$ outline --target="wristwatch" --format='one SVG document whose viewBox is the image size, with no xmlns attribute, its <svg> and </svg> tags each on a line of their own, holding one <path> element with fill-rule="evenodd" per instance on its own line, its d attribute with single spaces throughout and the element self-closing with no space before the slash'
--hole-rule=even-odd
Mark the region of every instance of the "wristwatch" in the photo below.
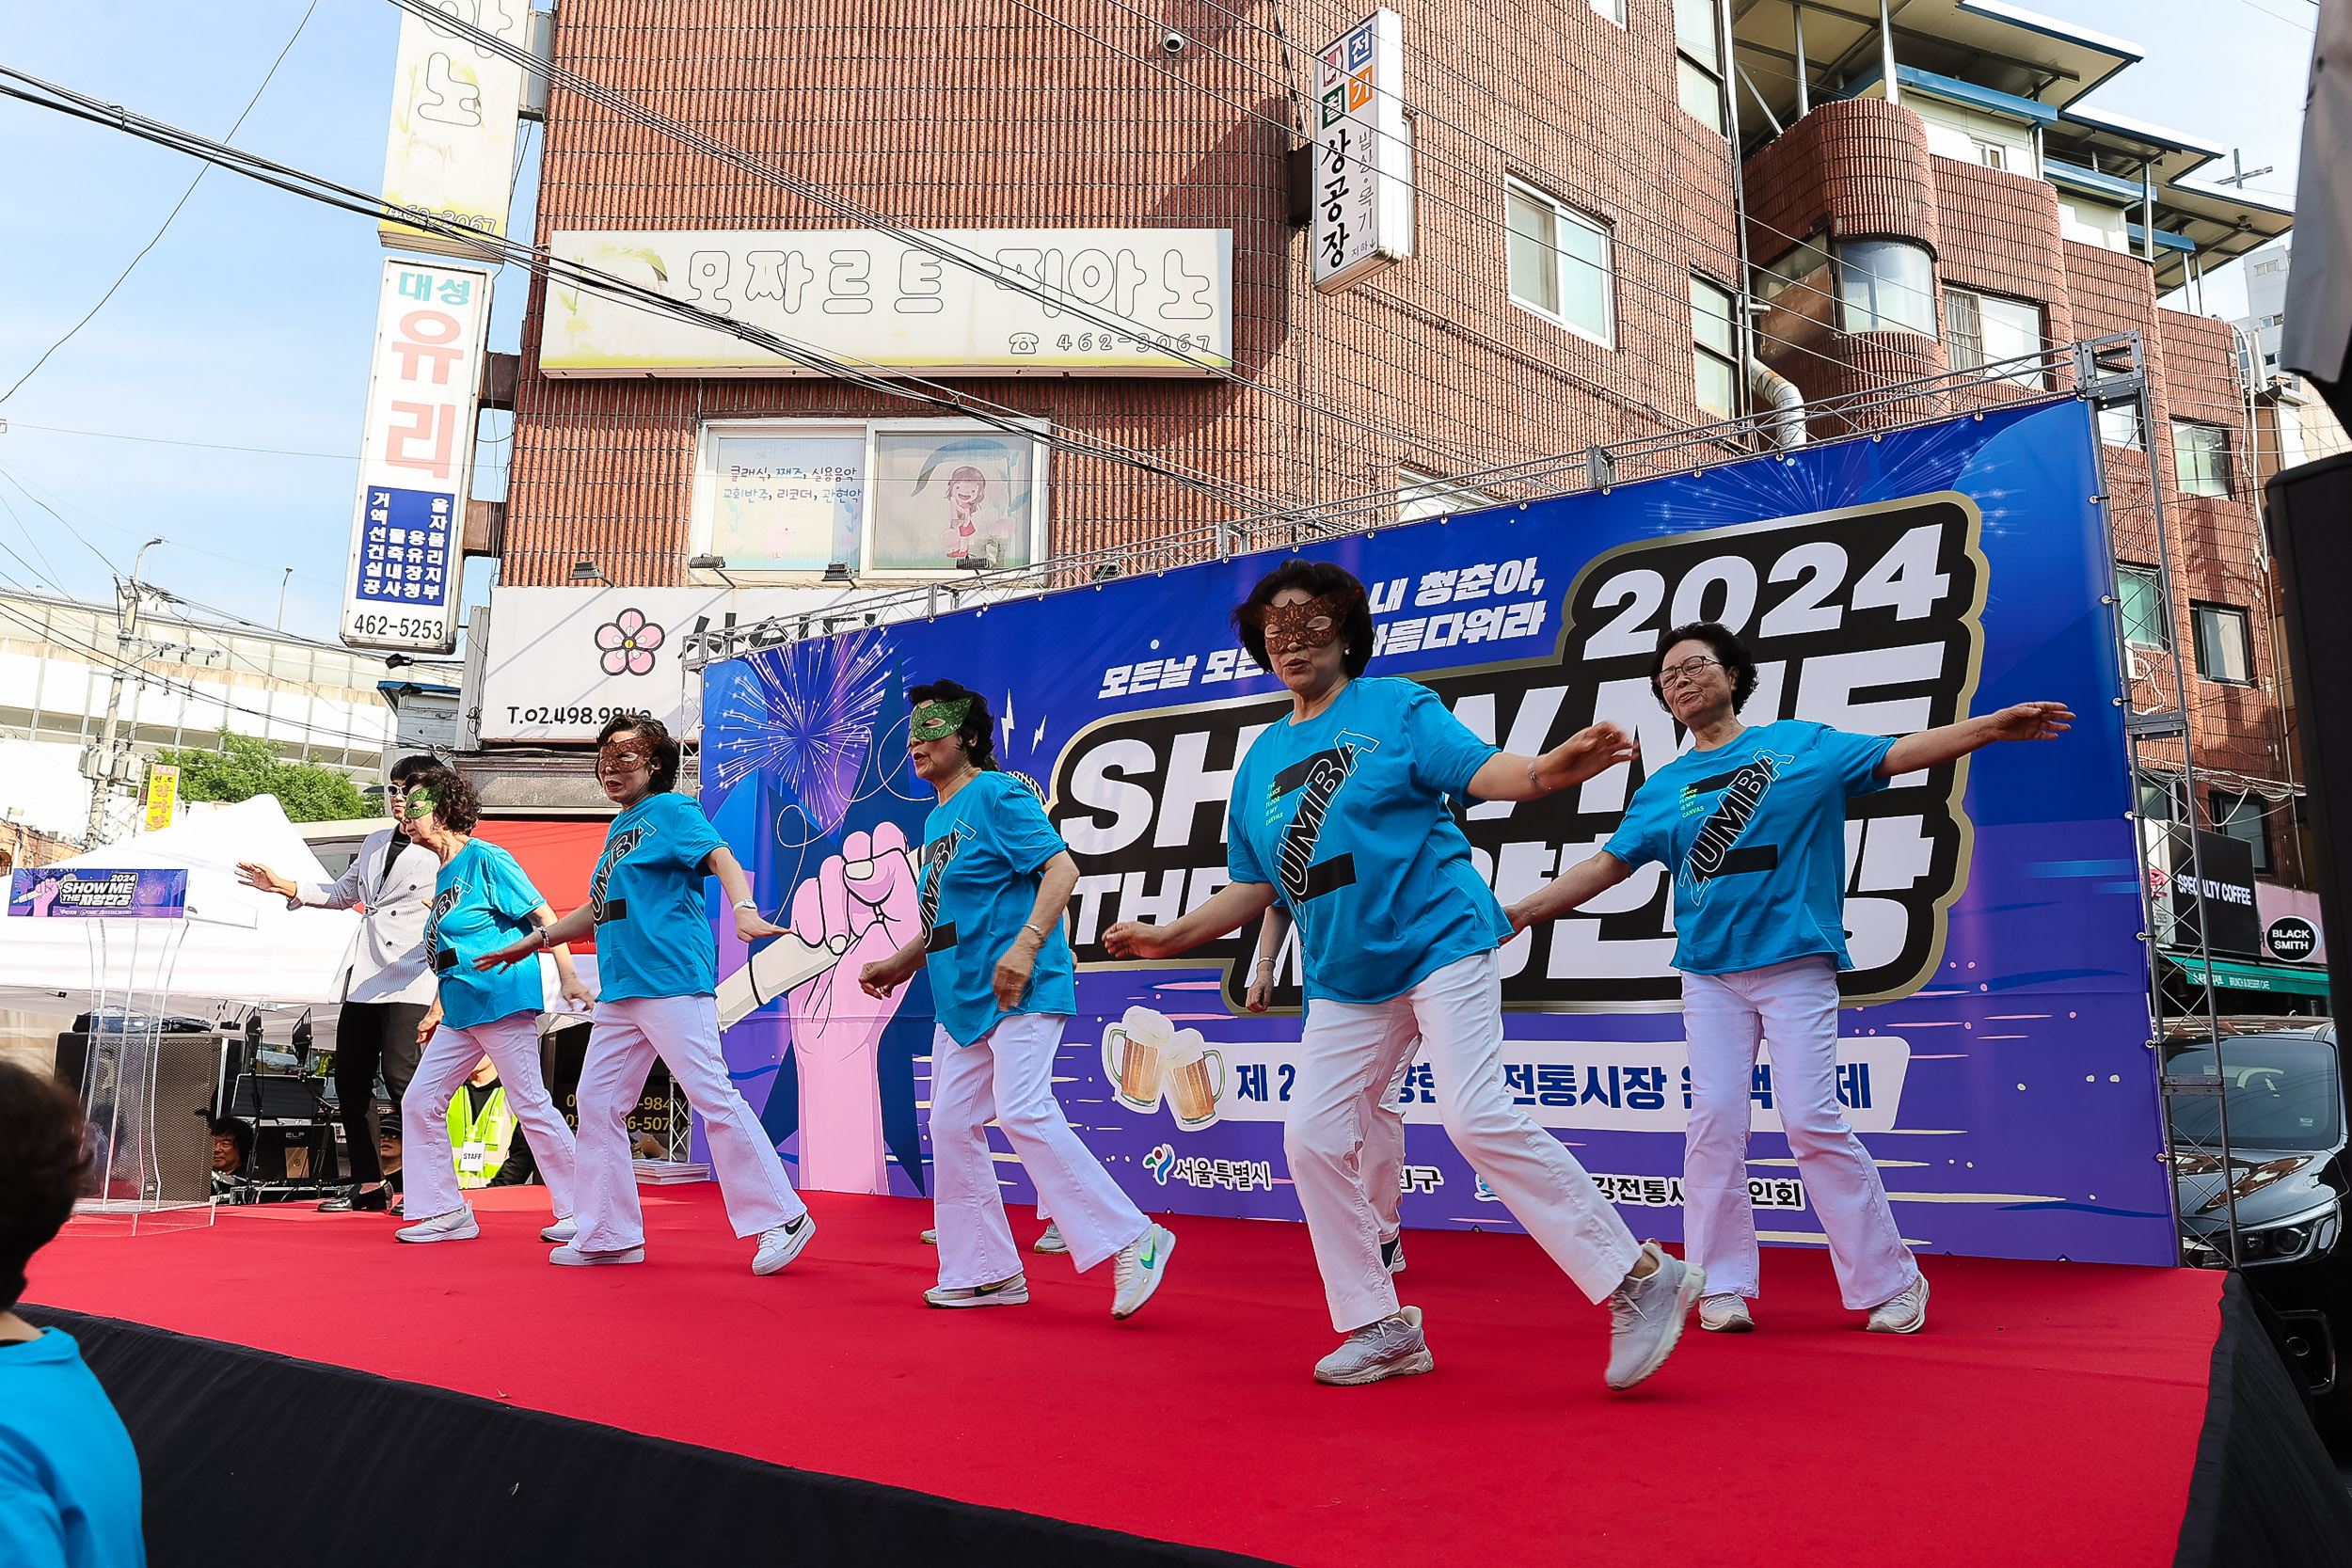
<svg viewBox="0 0 2352 1568">
<path fill-rule="evenodd" d="M 758 912 L 758 906 L 755 900 L 748 898 L 738 902 L 733 906 L 736 910 L 744 911 L 750 911 L 755 913 Z"/>
</svg>

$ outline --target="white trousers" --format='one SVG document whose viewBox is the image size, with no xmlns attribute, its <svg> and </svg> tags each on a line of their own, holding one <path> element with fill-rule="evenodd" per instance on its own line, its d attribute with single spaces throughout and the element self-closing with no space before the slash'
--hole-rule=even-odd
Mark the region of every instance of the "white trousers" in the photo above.
<svg viewBox="0 0 2352 1568">
<path fill-rule="evenodd" d="M 707 994 L 598 1002 L 578 1092 L 580 1186 L 576 1249 L 593 1252 L 619 1251 L 644 1243 L 643 1218 L 626 1118 L 637 1105 L 657 1053 L 694 1112 L 704 1118 L 714 1175 L 721 1187 L 731 1226 L 738 1237 L 750 1237 L 790 1223 L 806 1212 L 767 1132 L 728 1075 L 720 1047 L 715 998 Z"/>
<path fill-rule="evenodd" d="M 1901 1291 L 1920 1273 L 1896 1225 L 1875 1164 L 1845 1120 L 1835 1095 L 1838 996 L 1834 960 L 1819 954 L 1758 969 L 1714 975 L 1684 974 L 1682 986 L 1692 1101 L 1686 1134 L 1686 1251 L 1706 1272 L 1708 1293 L 1758 1294 L 1759 1256 L 1746 1167 L 1754 1072 L 1760 1038 L 1770 1042 L 1773 1101 L 1807 1196 L 1827 1238 L 1844 1305 L 1852 1310 L 1872 1308 Z"/>
<path fill-rule="evenodd" d="M 1380 1105 L 1415 1049 L 1431 1067 L 1442 1121 L 1455 1145 L 1512 1213 L 1592 1302 L 1605 1300 L 1639 1259 L 1640 1247 L 1628 1227 L 1560 1141 L 1512 1102 L 1502 1079 L 1502 1021 L 1497 955 L 1491 950 L 1442 967 L 1398 998 L 1372 1005 L 1312 999 L 1302 1034 L 1297 1089 L 1283 1131 L 1285 1153 L 1311 1234 L 1335 1329 L 1350 1333 L 1398 1310 L 1393 1280 L 1380 1263 L 1382 1224 L 1394 1224 L 1403 1123 Z"/>
<path fill-rule="evenodd" d="M 447 1119 L 451 1101 L 485 1054 L 495 1065 L 510 1106 L 527 1135 L 557 1219 L 574 1214 L 575 1139 L 545 1086 L 541 1071 L 535 1014 L 521 1012 L 467 1028 L 437 1027 L 402 1098 L 403 1132 L 405 1139 L 405 1215 L 416 1221 L 455 1211 L 465 1202 L 455 1169 Z"/>
<path fill-rule="evenodd" d="M 1022 1014 L 1005 1018 L 975 1044 L 959 1046 L 944 1028 L 934 1027 L 930 1122 L 940 1286 L 954 1289 L 996 1283 L 1022 1272 L 1023 1265 L 1009 1227 L 985 1127 L 993 1117 L 1041 1194 L 1041 1212 L 1049 1207 L 1077 1268 L 1083 1273 L 1142 1236 L 1148 1221 L 1070 1126 L 1052 1090 L 1052 1069 L 1067 1019 L 1057 1015 Z"/>
</svg>

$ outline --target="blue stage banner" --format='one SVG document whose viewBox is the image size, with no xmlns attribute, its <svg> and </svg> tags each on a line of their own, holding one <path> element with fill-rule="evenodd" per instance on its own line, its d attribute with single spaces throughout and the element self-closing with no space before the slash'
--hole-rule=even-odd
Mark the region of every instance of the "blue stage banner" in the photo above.
<svg viewBox="0 0 2352 1568">
<path fill-rule="evenodd" d="M 1647 664 L 1666 626 L 1713 617 L 1751 641 L 1761 674 L 1744 719 L 1807 718 L 1862 733 L 1901 735 L 2035 698 L 2066 702 L 2080 718 L 2059 741 L 1996 747 L 1852 801 L 1846 833 L 1849 932 L 1838 1096 L 1882 1167 L 1903 1236 L 1928 1251 L 2169 1264 L 2175 1253 L 2146 999 L 2148 974 L 2094 433 L 2086 404 L 2071 400 L 2015 407 L 1572 496 L 1481 511 L 1307 546 L 1368 584 L 1380 641 L 1370 673 L 1422 680 L 1481 736 L 1531 754 L 1603 718 L 1634 734 L 1641 760 L 1536 803 L 1470 803 L 1461 818 L 1481 871 L 1506 903 L 1594 852 L 1615 828 L 1630 790 L 1686 744 L 1647 688 Z M 771 910 L 805 938 L 759 967 L 721 930 L 728 1061 L 808 1186 L 923 1193 L 931 1017 L 922 980 L 879 1006 L 858 992 L 855 972 L 917 928 L 914 864 L 931 796 L 906 765 L 906 688 L 946 675 L 985 693 L 999 714 L 998 759 L 1033 781 L 1083 870 L 1067 925 L 1082 969 L 1057 1083 L 1081 1134 L 1148 1211 L 1298 1218 L 1280 1141 L 1300 1020 L 1295 944 L 1281 957 L 1274 1013 L 1241 1010 L 1254 928 L 1178 960 L 1118 962 L 1100 944 L 1115 920 L 1168 921 L 1225 883 L 1225 803 L 1238 758 L 1289 699 L 1241 650 L 1229 615 L 1279 551 L 767 650 L 711 667 L 705 682 L 703 798 Z M 1570 1147 L 1643 1235 L 1679 1237 L 1686 1078 L 1668 886 L 1653 864 L 1569 917 L 1522 933 L 1502 952 L 1511 1096 Z M 1396 1090 L 1408 1131 L 1403 1217 L 1414 1227 L 1515 1227 L 1444 1135 L 1425 1066 Z M 1820 1244 L 1818 1218 L 1780 1134 L 1769 1062 L 1756 1071 L 1750 1182 L 1767 1240 Z M 1009 1199 L 1032 1196 L 1017 1162 L 998 1164 Z"/>
<path fill-rule="evenodd" d="M 8 914 L 17 917 L 74 918 L 183 918 L 186 913 L 187 871 L 183 868 L 103 869 L 74 866 L 12 870 Z"/>
</svg>

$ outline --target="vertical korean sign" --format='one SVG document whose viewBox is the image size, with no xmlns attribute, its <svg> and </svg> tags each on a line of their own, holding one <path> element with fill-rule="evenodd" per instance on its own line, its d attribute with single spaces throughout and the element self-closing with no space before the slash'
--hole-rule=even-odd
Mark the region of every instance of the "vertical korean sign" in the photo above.
<svg viewBox="0 0 2352 1568">
<path fill-rule="evenodd" d="M 1410 129 L 1404 113 L 1401 18 L 1384 8 L 1319 51 L 1315 67 L 1313 176 L 1312 282 L 1318 291 L 1339 291 L 1413 254 L 1413 182 Z"/>
<path fill-rule="evenodd" d="M 494 237 L 506 233 L 520 104 L 526 80 L 523 67 L 412 13 L 401 14 L 383 191 L 386 200 Z M 528 43 L 530 0 L 470 0 L 449 8 L 482 29 L 519 46 Z M 460 255 L 474 254 L 462 243 L 388 219 L 380 224 L 379 238 L 387 245 Z"/>
<path fill-rule="evenodd" d="M 180 769 L 176 766 L 156 765 L 150 768 L 143 817 L 144 831 L 158 831 L 171 827 L 175 821 L 179 793 Z"/>
<path fill-rule="evenodd" d="M 463 521 L 470 484 L 477 400 L 492 278 L 486 271 L 389 258 L 384 266 L 342 632 L 349 646 L 448 653 L 455 647 Z"/>
</svg>

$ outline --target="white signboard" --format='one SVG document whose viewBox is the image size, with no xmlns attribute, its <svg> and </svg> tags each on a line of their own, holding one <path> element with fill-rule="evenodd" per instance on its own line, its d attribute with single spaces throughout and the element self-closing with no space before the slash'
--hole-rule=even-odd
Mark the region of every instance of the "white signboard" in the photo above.
<svg viewBox="0 0 2352 1568">
<path fill-rule="evenodd" d="M 882 233 L 860 230 L 555 231 L 553 253 L 849 361 L 953 375 L 1052 374 L 1203 375 L 1232 363 L 1232 233 L 1224 229 L 926 230 L 926 236 L 1035 283 L 1067 307 L 987 277 Z M 557 286 L 549 289 L 540 367 L 548 375 L 789 376 L 818 373 L 731 336 L 589 292 Z"/>
<path fill-rule="evenodd" d="M 1404 114 L 1401 20 L 1397 12 L 1383 8 L 1319 52 L 1314 69 L 1314 203 L 1311 254 L 1313 286 L 1326 293 L 1344 288 L 1414 253 L 1413 182 L 1410 130 Z"/>
<path fill-rule="evenodd" d="M 494 237 L 506 234 L 520 105 L 525 79 L 524 68 L 404 10 L 401 15 L 383 190 L 386 200 Z M 519 46 L 528 42 L 530 0 L 437 0 L 442 10 Z M 379 239 L 387 245 L 471 257 L 464 244 L 389 220 L 379 225 Z"/>
<path fill-rule="evenodd" d="M 462 563 L 462 533 L 473 457 L 475 420 L 492 277 L 485 270 L 389 258 L 384 264 L 342 630 L 347 646 L 446 653 L 454 649 Z"/>
<path fill-rule="evenodd" d="M 491 594 L 488 644 L 478 695 L 469 693 L 467 705 L 480 705 L 480 738 L 485 741 L 593 740 L 606 721 L 621 713 L 651 713 L 677 735 L 691 734 L 700 715 L 699 676 L 687 672 L 680 658 L 687 636 L 698 629 L 826 609 L 844 600 L 841 589 L 614 588 L 596 590 L 563 588 L 498 588 Z"/>
</svg>

